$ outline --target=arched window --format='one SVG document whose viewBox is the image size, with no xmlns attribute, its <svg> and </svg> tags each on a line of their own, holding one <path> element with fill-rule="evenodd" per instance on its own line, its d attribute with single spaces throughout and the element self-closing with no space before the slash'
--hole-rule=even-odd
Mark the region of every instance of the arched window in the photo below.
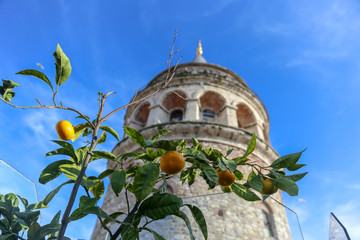
<svg viewBox="0 0 360 240">
<path fill-rule="evenodd" d="M 216 116 L 215 112 L 209 109 L 206 109 L 202 111 L 202 119 L 207 122 L 214 122 L 216 120 Z"/>
<path fill-rule="evenodd" d="M 147 102 L 145 103 L 139 108 L 135 117 L 135 120 L 145 125 L 148 119 L 149 113 L 150 111 L 149 106 L 150 108 L 150 103 Z"/>
<path fill-rule="evenodd" d="M 170 114 L 170 119 L 168 120 L 173 121 L 181 121 L 183 118 L 183 111 L 178 109 L 173 111 Z"/>
<path fill-rule="evenodd" d="M 271 220 L 269 214 L 264 210 L 262 210 L 262 214 L 264 226 L 265 226 L 264 231 L 265 238 L 266 237 L 275 237 L 274 231 L 272 227 Z"/>
<path fill-rule="evenodd" d="M 243 104 L 239 104 L 238 106 L 237 104 L 237 113 L 238 127 L 245 128 L 255 122 L 255 119 L 253 114 L 251 110 L 247 106 Z"/>
<path fill-rule="evenodd" d="M 260 207 L 262 208 L 261 210 L 262 218 L 264 226 L 264 236 L 268 238 L 277 239 L 277 234 L 274 218 L 272 211 L 270 207 L 267 203 L 263 202 L 262 206 Z"/>
</svg>

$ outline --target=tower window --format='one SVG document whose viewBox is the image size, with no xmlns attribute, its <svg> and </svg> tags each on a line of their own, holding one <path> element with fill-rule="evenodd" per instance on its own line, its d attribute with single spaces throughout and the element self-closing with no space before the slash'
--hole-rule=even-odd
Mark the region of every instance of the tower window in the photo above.
<svg viewBox="0 0 360 240">
<path fill-rule="evenodd" d="M 272 227 L 271 220 L 269 214 L 264 210 L 262 210 L 262 214 L 264 226 L 265 226 L 264 231 L 265 236 L 268 237 L 275 237 L 274 231 Z"/>
<path fill-rule="evenodd" d="M 170 121 L 181 121 L 183 118 L 183 111 L 181 110 L 175 110 L 171 112 L 170 117 Z"/>
<path fill-rule="evenodd" d="M 214 121 L 216 116 L 214 111 L 213 111 L 209 109 L 206 109 L 202 111 L 202 118 L 203 120 L 208 122 L 212 122 Z"/>
</svg>

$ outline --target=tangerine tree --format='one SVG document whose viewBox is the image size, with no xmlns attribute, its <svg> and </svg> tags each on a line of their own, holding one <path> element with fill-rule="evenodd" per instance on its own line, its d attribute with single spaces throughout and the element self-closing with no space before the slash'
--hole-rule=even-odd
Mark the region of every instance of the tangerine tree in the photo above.
<svg viewBox="0 0 360 240">
<path fill-rule="evenodd" d="M 287 174 L 306 165 L 298 163 L 302 152 L 294 153 L 278 158 L 269 166 L 260 165 L 248 157 L 256 147 L 256 136 L 253 135 L 244 154 L 230 159 L 231 148 L 225 153 L 210 147 L 204 148 L 197 139 L 160 140 L 171 131 L 164 129 L 147 140 L 138 130 L 125 126 L 123 129 L 126 135 L 139 146 L 138 151 L 124 153 L 118 156 L 110 152 L 96 150 L 97 146 L 105 142 L 108 134 L 119 141 L 119 134 L 111 127 L 103 124 L 110 116 L 132 104 L 138 103 L 164 89 L 172 79 L 177 65 L 170 69 L 170 60 L 176 52 L 170 47 L 167 76 L 162 85 L 158 90 L 141 99 L 134 99 L 128 105 L 120 107 L 104 115 L 104 105 L 107 97 L 113 93 L 98 93 L 99 107 L 96 116 L 92 118 L 71 107 L 64 106 L 55 99 L 60 86 L 66 82 L 72 72 L 69 60 L 59 45 L 54 53 L 55 61 L 55 89 L 47 76 L 42 72 L 32 69 L 20 71 L 16 74 L 34 76 L 47 84 L 53 92 L 51 105 L 44 105 L 38 100 L 39 106 L 20 107 L 10 103 L 15 95 L 14 88 L 20 85 L 10 80 L 3 80 L 3 84 L 0 88 L 1 100 L 5 103 L 17 108 L 55 108 L 74 112 L 83 122 L 73 127 L 69 121 L 59 121 L 55 128 L 61 140 L 51 140 L 60 147 L 47 153 L 47 157 L 60 155 L 66 158 L 54 161 L 44 168 L 39 177 L 39 182 L 44 185 L 63 174 L 68 179 L 45 196 L 43 200 L 37 203 L 29 204 L 26 199 L 11 193 L 0 196 L 0 239 L 25 239 L 24 234 L 29 240 L 58 239 L 70 239 L 65 236 L 67 225 L 90 214 L 97 216 L 103 229 L 107 231 L 111 240 L 120 239 L 138 239 L 140 231 L 148 231 L 157 239 L 164 239 L 161 235 L 148 227 L 151 222 L 173 215 L 183 219 L 189 229 L 190 238 L 195 239 L 192 233 L 192 227 L 188 217 L 181 208 L 189 208 L 205 239 L 208 238 L 207 224 L 203 214 L 197 206 L 185 204 L 179 196 L 165 192 L 168 180 L 180 172 L 180 182 L 190 186 L 200 179 L 204 179 L 210 190 L 220 185 L 224 192 L 230 192 L 248 201 L 264 200 L 279 188 L 294 197 L 298 194 L 297 182 L 308 173 Z M 71 193 L 66 206 L 54 216 L 51 222 L 42 226 L 38 222 L 41 208 L 47 207 L 64 185 L 73 185 Z M 104 212 L 97 203 L 103 196 L 105 188 L 103 180 L 110 176 L 110 186 L 117 197 L 123 191 L 126 192 L 127 212 Z M 119 169 L 107 169 L 97 176 L 87 176 L 87 166 L 100 159 L 104 159 L 118 163 Z M 69 140 L 75 141 L 82 137 L 90 137 L 91 141 L 76 149 Z M 110 232 L 109 223 L 118 223 L 118 229 Z M 129 204 L 128 194 L 132 194 L 136 200 L 133 205 Z M 251 172 L 245 179 L 243 167 L 251 168 Z M 142 160 L 143 164 L 130 166 L 131 161 Z M 84 188 L 86 195 L 78 196 L 79 188 Z M 79 206 L 73 207 L 76 197 L 80 200 Z M 20 210 L 19 201 L 24 205 L 24 210 Z"/>
</svg>

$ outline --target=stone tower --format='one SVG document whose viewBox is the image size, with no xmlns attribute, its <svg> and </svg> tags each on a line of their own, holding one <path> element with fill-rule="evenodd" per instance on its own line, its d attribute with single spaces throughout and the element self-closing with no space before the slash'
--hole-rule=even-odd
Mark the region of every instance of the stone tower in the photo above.
<svg viewBox="0 0 360 240">
<path fill-rule="evenodd" d="M 265 106 L 252 90 L 248 86 L 241 77 L 224 67 L 208 63 L 202 55 L 201 43 L 199 43 L 196 56 L 191 62 L 179 65 L 174 76 L 167 89 L 141 103 L 128 108 L 125 117 L 125 125 L 139 130 L 145 137 L 151 137 L 160 129 L 168 129 L 173 132 L 163 138 L 168 139 L 186 139 L 197 138 L 202 144 L 204 148 L 210 146 L 225 152 L 229 148 L 233 148 L 232 157 L 243 155 L 253 132 L 257 137 L 257 143 L 255 151 L 250 155 L 251 159 L 268 165 L 279 156 L 271 146 L 269 139 L 269 118 Z M 208 239 L 213 240 L 227 239 L 258 240 L 290 240 L 291 236 L 286 214 L 284 208 L 269 197 L 265 202 L 248 202 L 233 194 L 223 194 L 219 186 L 209 192 L 206 182 L 199 180 L 189 188 L 187 184 L 181 186 L 178 181 L 168 181 L 167 191 L 178 194 L 187 203 L 198 206 L 204 214 L 207 221 L 209 235 Z M 174 217 L 168 217 L 148 225 L 166 239 L 179 240 L 190 239 L 187 228 L 181 219 Z M 117 199 L 109 186 L 103 204 L 103 209 L 107 212 L 126 210 L 124 194 Z M 166 76 L 167 69 L 154 77 L 146 87 L 137 96 L 142 98 L 157 89 Z M 113 148 L 113 154 L 118 155 L 125 152 L 137 150 L 138 146 L 125 138 Z M 106 233 L 101 230 L 98 222 L 91 239 L 96 240 L 105 239 Z M 196 239 L 204 239 L 194 220 L 190 217 L 193 230 Z M 278 201 L 282 202 L 281 194 L 279 190 L 273 197 Z M 152 235 L 143 234 L 140 239 L 153 239 Z M 113 162 L 109 162 L 110 169 L 116 167 Z M 249 170 L 241 169 L 246 177 Z"/>
</svg>

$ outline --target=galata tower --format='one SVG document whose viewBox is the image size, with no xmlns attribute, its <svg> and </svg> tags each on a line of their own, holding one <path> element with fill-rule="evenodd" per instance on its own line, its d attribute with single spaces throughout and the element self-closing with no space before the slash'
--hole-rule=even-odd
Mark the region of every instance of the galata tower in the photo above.
<svg viewBox="0 0 360 240">
<path fill-rule="evenodd" d="M 191 62 L 178 65 L 174 76 L 166 89 L 142 102 L 127 109 L 125 117 L 125 125 L 139 130 L 144 136 L 151 137 L 161 129 L 168 129 L 173 131 L 163 139 L 185 139 L 189 140 L 195 136 L 204 147 L 210 146 L 225 152 L 230 148 L 234 149 L 231 155 L 242 156 L 253 133 L 257 135 L 257 143 L 255 151 L 250 155 L 250 159 L 269 165 L 279 157 L 277 153 L 271 146 L 269 138 L 269 116 L 263 103 L 248 86 L 243 79 L 230 70 L 218 65 L 208 63 L 203 56 L 200 40 L 196 55 Z M 290 229 L 284 207 L 269 197 L 266 201 L 248 202 L 233 194 L 223 193 L 219 186 L 209 192 L 207 184 L 199 180 L 189 188 L 187 184 L 182 185 L 177 181 L 168 181 L 167 192 L 176 193 L 183 199 L 184 203 L 195 205 L 201 209 L 204 214 L 208 226 L 209 240 L 287 240 L 291 239 Z M 181 219 L 170 216 L 162 220 L 153 222 L 149 227 L 157 232 L 166 239 L 173 240 L 181 240 L 190 239 L 187 227 Z M 108 187 L 102 208 L 106 212 L 125 211 L 126 205 L 124 193 L 116 197 L 111 187 Z M 167 75 L 167 69 L 153 78 L 143 90 L 138 93 L 137 97 L 141 98 L 156 90 Z M 137 150 L 138 146 L 126 137 L 113 148 L 114 155 Z M 102 230 L 98 221 L 92 236 L 92 240 L 101 240 L 106 239 L 106 231 Z M 194 220 L 190 217 L 194 235 L 196 239 L 204 239 Z M 282 203 L 281 190 L 271 197 Z M 140 235 L 140 239 L 153 239 L 152 234 L 145 233 Z M 117 167 L 113 162 L 109 162 L 108 167 L 112 169 Z M 134 200 L 134 196 L 129 195 L 130 202 Z M 113 225 L 109 228 L 115 230 L 117 226 Z"/>
</svg>

